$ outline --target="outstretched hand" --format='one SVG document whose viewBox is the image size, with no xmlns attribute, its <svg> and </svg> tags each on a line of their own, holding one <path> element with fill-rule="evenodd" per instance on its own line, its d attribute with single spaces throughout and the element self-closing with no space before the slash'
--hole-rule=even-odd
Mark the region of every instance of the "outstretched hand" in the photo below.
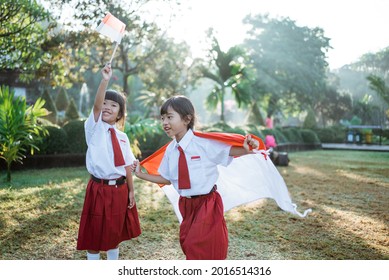
<svg viewBox="0 0 389 280">
<path fill-rule="evenodd" d="M 103 79 L 107 81 L 110 80 L 110 79 L 112 75 L 112 71 L 111 64 L 109 63 L 107 63 L 101 71 L 103 78 Z"/>
<path fill-rule="evenodd" d="M 248 135 L 246 135 L 244 140 L 243 147 L 247 152 L 248 152 L 253 149 L 257 149 L 259 147 L 259 143 L 258 140 L 254 139 L 250 134 Z"/>
<path fill-rule="evenodd" d="M 139 160 L 136 160 L 132 162 L 134 163 L 130 165 L 130 168 L 133 173 L 138 174 L 140 171 L 140 165 Z"/>
</svg>

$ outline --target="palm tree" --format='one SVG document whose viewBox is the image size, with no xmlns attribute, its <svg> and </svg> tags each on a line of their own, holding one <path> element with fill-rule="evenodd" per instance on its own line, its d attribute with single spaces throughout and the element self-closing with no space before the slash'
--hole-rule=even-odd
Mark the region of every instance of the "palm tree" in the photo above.
<svg viewBox="0 0 389 280">
<path fill-rule="evenodd" d="M 39 98 L 34 105 L 27 107 L 25 98 L 19 97 L 14 98 L 14 92 L 10 92 L 8 87 L 2 86 L 0 89 L 0 157 L 6 161 L 7 167 L 7 181 L 11 182 L 11 162 L 16 161 L 21 162 L 29 150 L 32 155 L 34 150 L 38 150 L 36 143 L 40 140 L 42 136 L 47 134 L 47 131 L 44 127 L 37 124 L 37 118 L 42 117 L 47 115 L 47 110 L 43 108 L 45 102 L 43 99 Z"/>
<path fill-rule="evenodd" d="M 370 88 L 376 92 L 384 101 L 388 106 L 389 104 L 389 88 L 386 84 L 384 80 L 380 77 L 373 75 L 369 75 L 367 78 L 367 79 L 370 83 Z M 386 115 L 389 119 L 389 108 L 386 112 Z"/>
<path fill-rule="evenodd" d="M 245 54 L 244 50 L 237 46 L 231 47 L 227 52 L 223 52 L 220 47 L 219 43 L 215 36 L 212 35 L 213 30 L 209 30 L 209 34 L 212 38 L 212 46 L 210 50 L 210 58 L 209 65 L 201 65 L 199 68 L 201 77 L 207 78 L 215 82 L 215 86 L 205 102 L 210 109 L 215 109 L 220 102 L 221 110 L 220 121 L 225 123 L 224 114 L 224 102 L 226 91 L 226 89 L 230 89 L 239 107 L 250 103 L 251 91 L 251 87 L 249 69 L 243 62 L 243 58 Z"/>
<path fill-rule="evenodd" d="M 387 86 L 386 85 L 385 81 L 380 77 L 373 75 L 369 75 L 367 78 L 367 79 L 370 83 L 370 88 L 376 92 L 388 105 L 389 103 L 389 87 Z"/>
</svg>

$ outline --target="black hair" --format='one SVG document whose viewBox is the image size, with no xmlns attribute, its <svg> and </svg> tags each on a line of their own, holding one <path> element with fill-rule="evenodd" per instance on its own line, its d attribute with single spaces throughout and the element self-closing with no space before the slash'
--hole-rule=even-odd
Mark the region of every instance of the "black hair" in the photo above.
<svg viewBox="0 0 389 280">
<path fill-rule="evenodd" d="M 124 94 L 119 92 L 115 90 L 110 89 L 108 90 L 107 90 L 105 95 L 105 99 L 110 100 L 111 100 L 118 103 L 120 108 L 119 110 L 117 122 L 118 122 L 124 125 L 124 121 L 126 116 L 126 98 Z"/>
<path fill-rule="evenodd" d="M 167 114 L 168 108 L 170 107 L 180 115 L 181 119 L 188 120 L 189 120 L 188 129 L 193 129 L 196 120 L 194 107 L 192 103 L 187 97 L 182 95 L 177 95 L 179 96 L 174 96 L 166 100 L 162 106 L 160 110 L 160 112 L 161 116 L 165 114 Z"/>
</svg>

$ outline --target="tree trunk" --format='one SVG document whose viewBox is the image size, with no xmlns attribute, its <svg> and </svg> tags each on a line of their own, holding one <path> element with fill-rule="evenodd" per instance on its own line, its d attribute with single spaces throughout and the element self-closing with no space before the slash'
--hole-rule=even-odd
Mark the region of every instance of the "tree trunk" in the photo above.
<svg viewBox="0 0 389 280">
<path fill-rule="evenodd" d="M 7 162 L 7 182 L 11 182 L 11 162 Z"/>
<path fill-rule="evenodd" d="M 224 85 L 221 89 L 221 116 L 220 120 L 223 124 L 225 122 L 224 113 L 225 110 L 224 101 L 225 90 Z"/>
<path fill-rule="evenodd" d="M 130 93 L 129 92 L 128 79 L 128 75 L 124 75 L 123 73 L 123 91 L 126 95 L 128 99 Z"/>
<path fill-rule="evenodd" d="M 261 126 L 265 126 L 265 122 L 261 113 L 258 105 L 257 102 L 253 102 L 250 109 L 248 117 L 248 123 L 253 124 L 257 126 L 259 125 Z"/>
</svg>

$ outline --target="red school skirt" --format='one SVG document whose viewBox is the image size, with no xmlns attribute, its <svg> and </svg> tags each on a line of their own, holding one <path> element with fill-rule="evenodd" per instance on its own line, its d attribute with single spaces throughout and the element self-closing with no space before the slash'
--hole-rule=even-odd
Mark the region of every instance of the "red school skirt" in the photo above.
<svg viewBox="0 0 389 280">
<path fill-rule="evenodd" d="M 224 216 L 224 209 L 222 200 L 218 192 L 214 191 L 207 195 L 192 198 L 180 197 L 179 202 L 179 208 L 183 218 L 183 220 L 180 226 L 180 243 L 187 260 L 223 260 L 227 258 L 228 244 L 228 233 Z"/>
<path fill-rule="evenodd" d="M 77 245 L 77 250 L 84 250 L 105 251 L 116 248 L 122 241 L 129 240 L 138 236 L 141 234 L 139 219 L 136 205 L 130 209 L 128 207 L 128 188 L 126 183 L 116 186 L 107 185 L 90 179 L 87 186 L 83 208 L 80 221 Z"/>
</svg>

